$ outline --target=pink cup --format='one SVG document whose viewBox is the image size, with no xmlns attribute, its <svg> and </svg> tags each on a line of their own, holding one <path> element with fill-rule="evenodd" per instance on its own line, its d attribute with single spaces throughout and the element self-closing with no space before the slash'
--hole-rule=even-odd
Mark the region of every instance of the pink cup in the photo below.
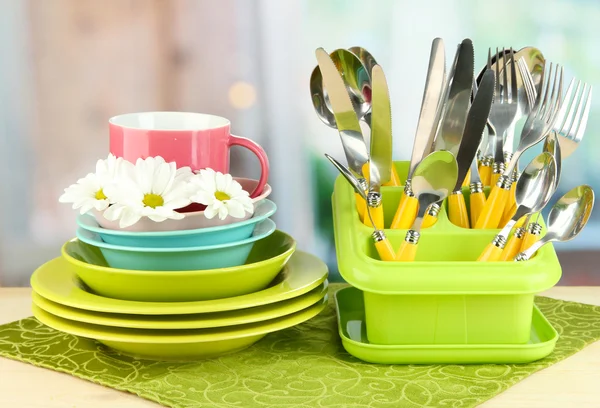
<svg viewBox="0 0 600 408">
<path fill-rule="evenodd" d="M 208 168 L 224 173 L 229 173 L 229 148 L 234 145 L 242 146 L 250 150 L 258 157 L 261 168 L 261 176 L 255 189 L 249 196 L 254 197 L 259 196 L 268 180 L 269 166 L 267 155 L 261 146 L 249 139 L 231 135 L 229 120 L 217 116 L 198 113 L 176 112 L 145 112 L 120 115 L 109 119 L 110 135 L 110 152 L 116 156 L 135 163 L 138 158 L 161 156 L 168 162 L 176 162 L 177 167 L 189 166 L 193 170 Z"/>
</svg>

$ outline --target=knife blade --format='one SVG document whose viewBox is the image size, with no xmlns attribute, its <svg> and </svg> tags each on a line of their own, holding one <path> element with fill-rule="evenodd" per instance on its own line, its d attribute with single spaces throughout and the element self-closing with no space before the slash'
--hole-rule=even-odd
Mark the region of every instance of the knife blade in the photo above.
<svg viewBox="0 0 600 408">
<path fill-rule="evenodd" d="M 447 150 L 451 152 L 456 156 L 463 134 L 466 118 L 469 108 L 471 92 L 474 74 L 474 53 L 472 41 L 469 39 L 464 39 L 461 43 L 458 53 L 457 63 L 449 90 L 448 94 L 448 98 L 441 126 L 440 136 L 436 140 L 436 150 Z"/>
<path fill-rule="evenodd" d="M 462 139 L 456 157 L 458 165 L 458 176 L 456 185 L 453 191 L 459 191 L 469 169 L 474 161 L 490 111 L 494 97 L 495 77 L 493 70 L 487 70 L 484 74 L 479 85 L 477 92 L 467 116 L 464 128 Z"/>
<path fill-rule="evenodd" d="M 432 44 L 428 69 L 420 113 L 415 136 L 408 175 L 408 179 L 410 179 L 416 167 L 421 161 L 430 151 L 433 145 L 438 123 L 441 113 L 441 101 L 444 95 L 446 71 L 445 64 L 445 50 L 442 38 L 435 38 Z"/>
<path fill-rule="evenodd" d="M 372 190 L 378 192 L 381 185 L 390 181 L 392 169 L 392 125 L 390 100 L 388 87 L 386 78 L 381 66 L 375 65 L 372 70 L 372 107 L 370 153 L 371 159 L 369 173 L 369 184 Z"/>
<path fill-rule="evenodd" d="M 342 77 L 336 66 L 327 52 L 322 48 L 318 48 L 315 53 L 322 76 L 324 85 L 332 108 L 342 143 L 348 165 L 353 172 L 362 176 L 363 172 L 363 165 L 369 160 L 369 156 L 356 113 L 353 106 Z"/>
</svg>

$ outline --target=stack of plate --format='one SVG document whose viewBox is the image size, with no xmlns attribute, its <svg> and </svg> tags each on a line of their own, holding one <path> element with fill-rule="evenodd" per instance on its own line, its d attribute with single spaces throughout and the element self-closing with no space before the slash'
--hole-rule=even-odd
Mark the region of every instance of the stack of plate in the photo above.
<svg viewBox="0 0 600 408">
<path fill-rule="evenodd" d="M 292 237 L 277 229 L 269 216 L 275 212 L 275 204 L 264 199 L 256 204 L 253 218 L 224 225 L 176 231 L 125 231 L 101 226 L 91 214 L 78 217 L 78 237 L 64 244 L 61 256 L 43 265 L 35 271 L 31 279 L 33 291 L 33 313 L 41 322 L 57 330 L 93 339 L 120 352 L 139 357 L 163 360 L 183 360 L 214 357 L 244 349 L 270 333 L 297 325 L 313 317 L 323 310 L 327 302 L 327 266 L 314 256 L 296 250 L 296 243 Z"/>
</svg>

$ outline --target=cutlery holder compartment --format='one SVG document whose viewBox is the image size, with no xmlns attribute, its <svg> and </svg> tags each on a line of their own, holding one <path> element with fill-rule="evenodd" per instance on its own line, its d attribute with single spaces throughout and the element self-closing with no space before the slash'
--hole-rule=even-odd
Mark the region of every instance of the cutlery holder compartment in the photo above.
<svg viewBox="0 0 600 408">
<path fill-rule="evenodd" d="M 528 342 L 530 334 L 534 295 L 555 285 L 561 277 L 561 268 L 552 245 L 545 245 L 535 257 L 525 262 L 477 262 L 477 257 L 498 231 L 463 229 L 452 224 L 447 217 L 446 205 L 442 205 L 436 225 L 422 231 L 416 260 L 412 262 L 385 262 L 379 260 L 370 236 L 372 229 L 362 224 L 356 213 L 354 192 L 349 184 L 340 176 L 336 181 L 332 200 L 333 206 L 335 243 L 340 274 L 346 281 L 364 292 L 365 316 L 368 340 L 374 344 L 520 344 Z M 402 192 L 402 187 L 383 187 L 382 191 L 386 225 L 390 224 Z M 399 247 L 407 231 L 385 229 L 386 234 L 395 248 Z M 401 178 L 406 178 L 408 162 L 397 162 L 396 167 Z"/>
</svg>

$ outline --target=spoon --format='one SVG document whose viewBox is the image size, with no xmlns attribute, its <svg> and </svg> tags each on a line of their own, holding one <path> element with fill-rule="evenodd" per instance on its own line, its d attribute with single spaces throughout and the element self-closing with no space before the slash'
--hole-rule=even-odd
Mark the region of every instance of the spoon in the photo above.
<svg viewBox="0 0 600 408">
<path fill-rule="evenodd" d="M 374 231 L 372 234 L 372 238 L 381 260 L 386 261 L 395 261 L 395 253 L 393 248 L 386 236 L 383 230 L 374 227 Z M 361 186 L 357 178 L 352 174 L 350 170 L 328 154 L 325 154 L 326 158 L 331 162 L 353 187 L 356 193 L 360 195 L 367 202 L 367 195 Z M 376 225 L 373 221 L 368 205 L 365 211 L 371 221 L 371 225 L 375 226 Z"/>
<path fill-rule="evenodd" d="M 501 255 L 506 245 L 508 235 L 513 227 L 522 216 L 541 210 L 549 200 L 552 195 L 556 177 L 556 164 L 553 156 L 547 152 L 543 152 L 532 160 L 524 170 L 516 186 L 515 196 L 518 204 L 517 210 L 515 214 L 484 250 L 479 257 L 477 261 L 496 261 L 501 259 Z M 515 252 L 518 252 L 520 246 L 517 246 Z M 514 250 L 509 248 L 507 251 Z"/>
<path fill-rule="evenodd" d="M 370 72 L 356 55 L 349 51 L 344 49 L 338 49 L 329 54 L 341 75 L 343 79 L 354 108 L 359 120 L 363 120 L 370 128 L 370 114 L 371 83 Z M 323 123 L 332 128 L 337 129 L 336 121 L 327 95 L 324 88 L 322 74 L 317 64 L 312 73 L 310 79 L 310 87 L 311 97 L 315 111 Z"/>
<path fill-rule="evenodd" d="M 550 131 L 562 100 L 563 69 L 559 65 L 553 72 L 551 63 L 548 74 L 544 79 L 544 92 L 538 94 L 536 103 L 523 128 L 517 149 L 506 167 L 504 172 L 499 178 L 497 184 L 493 186 L 485 205 L 475 226 L 476 229 L 493 229 L 498 227 L 503 215 L 512 185 L 513 171 L 521 155 L 528 149 L 542 140 Z"/>
<path fill-rule="evenodd" d="M 541 247 L 549 242 L 563 242 L 568 241 L 574 238 L 582 231 L 589 219 L 594 205 L 594 193 L 591 187 L 587 185 L 582 185 L 574 188 L 567 193 L 556 202 L 550 212 L 547 220 L 548 228 L 545 236 L 530 247 L 516 256 L 514 261 L 525 261 L 530 259 Z"/>
<path fill-rule="evenodd" d="M 576 149 L 579 145 L 584 135 L 587 124 L 592 95 L 592 87 L 577 81 L 577 85 L 574 90 L 575 80 L 572 79 L 566 93 L 563 104 L 560 109 L 553 130 L 546 139 L 544 145 L 544 151 L 553 151 L 556 157 L 562 156 L 562 158 L 569 157 Z M 525 250 L 540 238 L 541 226 L 538 222 L 540 214 L 538 213 L 536 221 L 530 224 L 525 224 L 527 227 L 521 248 L 521 250 Z M 558 174 L 557 185 L 558 185 L 561 173 L 560 159 L 558 161 Z"/>
<path fill-rule="evenodd" d="M 437 151 L 430 154 L 422 160 L 415 170 L 411 182 L 412 191 L 418 201 L 418 211 L 417 216 L 412 225 L 412 228 L 408 230 L 399 250 L 396 256 L 396 260 L 401 261 L 414 261 L 420 236 L 420 232 L 423 220 L 429 207 L 433 204 L 444 199 L 456 184 L 458 173 L 458 166 L 454 155 L 448 151 Z"/>
<path fill-rule="evenodd" d="M 370 77 L 372 78 L 372 72 L 374 67 L 379 64 L 377 62 L 370 52 L 363 48 L 358 46 L 348 48 L 348 50 L 351 52 L 361 61 L 363 65 L 366 69 Z M 363 88 L 362 92 L 366 101 L 371 104 L 372 88 L 370 83 L 368 87 Z M 371 124 L 371 110 L 365 116 L 365 123 Z"/>
</svg>

